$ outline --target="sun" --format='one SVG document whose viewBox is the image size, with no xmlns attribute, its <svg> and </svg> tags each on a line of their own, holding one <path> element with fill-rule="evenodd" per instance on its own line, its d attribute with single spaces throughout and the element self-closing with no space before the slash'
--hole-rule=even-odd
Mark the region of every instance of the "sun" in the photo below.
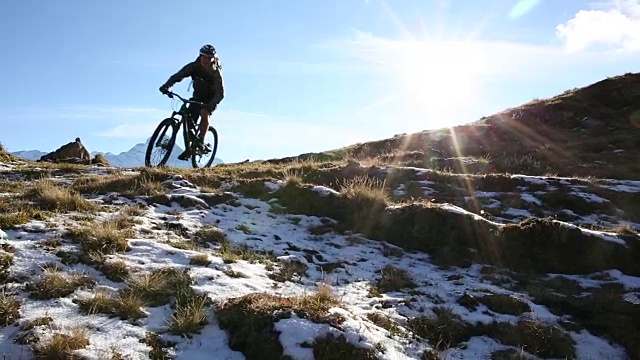
<svg viewBox="0 0 640 360">
<path fill-rule="evenodd" d="M 484 67 L 481 52 L 474 50 L 473 44 L 462 42 L 411 42 L 398 54 L 397 67 L 398 74 L 397 78 L 399 89 L 408 105 L 414 107 L 416 111 L 439 112 L 470 105 L 478 96 L 478 77 Z"/>
</svg>

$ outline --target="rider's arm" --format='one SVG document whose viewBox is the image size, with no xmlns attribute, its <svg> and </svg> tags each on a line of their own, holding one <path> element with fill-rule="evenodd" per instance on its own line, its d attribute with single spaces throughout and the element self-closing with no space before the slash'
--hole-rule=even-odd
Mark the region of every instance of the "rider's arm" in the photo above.
<svg viewBox="0 0 640 360">
<path fill-rule="evenodd" d="M 211 102 L 213 104 L 216 106 L 223 100 L 224 96 L 224 83 L 222 73 L 220 68 L 219 67 L 215 73 L 216 74 L 213 86 L 214 86 L 215 95 Z"/>
<path fill-rule="evenodd" d="M 194 67 L 194 63 L 192 62 L 193 63 L 189 63 L 184 66 L 177 72 L 169 77 L 169 78 L 163 86 L 167 88 L 168 89 L 172 87 L 175 83 L 179 82 L 185 78 L 191 75 Z"/>
</svg>

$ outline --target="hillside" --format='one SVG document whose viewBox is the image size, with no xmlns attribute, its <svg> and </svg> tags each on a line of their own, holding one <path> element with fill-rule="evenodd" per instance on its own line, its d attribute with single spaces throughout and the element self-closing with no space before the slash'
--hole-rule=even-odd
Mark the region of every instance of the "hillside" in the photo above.
<svg viewBox="0 0 640 360">
<path fill-rule="evenodd" d="M 317 154 L 239 164 L 221 164 L 211 169 L 162 169 L 122 168 L 28 162 L 0 152 L 0 279 L 4 290 L 0 300 L 0 354 L 13 358 L 71 359 L 75 356 L 90 359 L 620 359 L 640 360 L 640 183 L 634 175 L 636 163 L 613 160 L 635 153 L 634 127 L 616 119 L 632 114 L 634 74 L 629 74 L 507 111 L 455 129 L 461 157 L 451 151 L 451 134 L 443 130 L 401 136 Z M 596 165 L 587 177 L 580 166 L 560 168 L 563 157 L 513 161 L 535 147 L 531 140 L 550 135 L 567 137 L 546 147 Z M 539 114 L 574 114 L 547 119 L 545 127 L 528 116 L 534 107 Z M 584 115 L 607 123 L 607 129 L 594 130 L 580 119 Z M 605 133 L 616 139 L 613 150 L 597 152 L 587 145 L 608 144 Z M 537 132 L 522 137 L 524 124 Z"/>
<path fill-rule="evenodd" d="M 278 162 L 309 158 L 338 160 L 347 158 L 465 173 L 525 173 L 531 175 L 553 174 L 559 176 L 569 176 L 626 179 L 640 179 L 640 113 L 640 73 L 630 73 L 606 79 L 582 88 L 570 90 L 552 98 L 537 100 L 481 119 L 472 123 L 451 128 L 399 135 L 389 139 L 368 142 L 320 153 L 312 153 L 285 159 L 270 160 Z"/>
</svg>

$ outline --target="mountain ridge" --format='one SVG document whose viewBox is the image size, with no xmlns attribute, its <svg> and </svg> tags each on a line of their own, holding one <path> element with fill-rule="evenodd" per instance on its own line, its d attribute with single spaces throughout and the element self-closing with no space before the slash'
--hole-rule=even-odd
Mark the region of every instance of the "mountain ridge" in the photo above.
<svg viewBox="0 0 640 360">
<path fill-rule="evenodd" d="M 138 143 L 134 145 L 128 150 L 115 154 L 110 152 L 92 151 L 90 153 L 93 158 L 99 154 L 104 156 L 112 166 L 123 168 L 127 168 L 144 166 L 144 159 L 147 146 L 151 138 L 149 137 L 142 143 Z M 165 166 L 180 168 L 191 168 L 191 163 L 187 161 L 180 161 L 177 157 L 183 150 L 180 146 L 175 144 L 170 157 Z M 38 150 L 18 150 L 20 151 L 9 152 L 13 155 L 22 159 L 37 161 L 44 155 L 49 153 Z M 212 166 L 218 165 L 224 163 L 220 158 L 216 157 L 213 162 Z"/>
</svg>

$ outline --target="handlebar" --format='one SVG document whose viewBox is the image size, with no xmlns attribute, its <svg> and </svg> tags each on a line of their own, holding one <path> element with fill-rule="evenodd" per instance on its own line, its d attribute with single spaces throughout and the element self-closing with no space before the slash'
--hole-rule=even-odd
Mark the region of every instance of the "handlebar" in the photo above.
<svg viewBox="0 0 640 360">
<path fill-rule="evenodd" d="M 175 96 L 179 99 L 185 103 L 190 103 L 203 106 L 207 105 L 205 104 L 204 103 L 192 100 L 188 100 L 182 97 L 178 94 L 171 91 L 167 92 L 166 95 L 170 97 Z"/>
</svg>

